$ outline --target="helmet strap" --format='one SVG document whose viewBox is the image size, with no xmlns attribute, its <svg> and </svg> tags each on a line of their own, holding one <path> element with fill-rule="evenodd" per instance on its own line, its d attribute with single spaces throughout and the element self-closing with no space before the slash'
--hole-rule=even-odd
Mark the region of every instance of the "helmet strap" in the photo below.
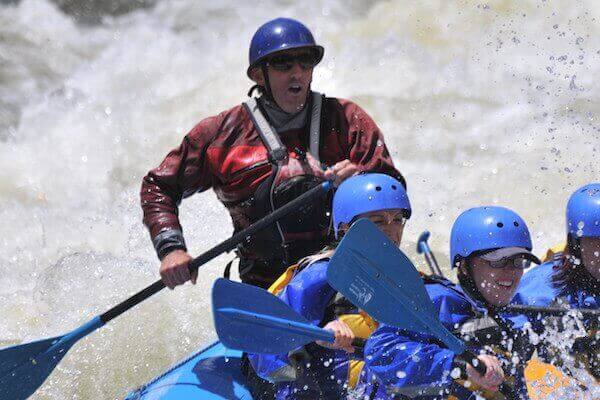
<svg viewBox="0 0 600 400">
<path fill-rule="evenodd" d="M 487 302 L 477 287 L 474 280 L 473 275 L 473 268 L 469 258 L 462 258 L 464 261 L 466 271 L 460 267 L 457 273 L 457 277 L 460 284 L 462 288 L 472 299 L 482 303 L 489 307 L 488 302 Z"/>
<path fill-rule="evenodd" d="M 263 73 L 264 81 L 264 91 L 267 98 L 267 100 L 271 101 L 275 104 L 277 104 L 273 96 L 270 83 L 269 81 L 268 70 L 266 62 L 262 62 L 260 66 L 261 69 Z"/>
<path fill-rule="evenodd" d="M 252 97 L 254 91 L 257 90 L 259 91 L 259 93 L 263 91 L 264 89 L 263 87 L 257 84 L 254 84 L 249 90 L 247 94 L 248 97 Z"/>
</svg>

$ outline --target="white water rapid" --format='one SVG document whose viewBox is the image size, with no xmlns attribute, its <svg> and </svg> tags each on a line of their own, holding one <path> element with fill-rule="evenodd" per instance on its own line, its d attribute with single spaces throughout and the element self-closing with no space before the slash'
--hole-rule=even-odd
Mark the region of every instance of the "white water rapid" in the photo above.
<svg viewBox="0 0 600 400">
<path fill-rule="evenodd" d="M 243 101 L 251 83 L 245 76 L 249 41 L 255 29 L 267 20 L 282 15 L 303 20 L 326 49 L 324 61 L 315 71 L 313 88 L 329 95 L 352 99 L 368 111 L 381 127 L 398 168 L 407 178 L 413 209 L 402 246 L 421 267 L 427 268 L 414 250 L 416 237 L 426 228 L 432 232 L 431 245 L 446 266 L 451 223 L 467 207 L 488 204 L 506 205 L 520 213 L 531 229 L 537 255 L 565 237 L 564 211 L 567 198 L 576 187 L 600 179 L 600 5 L 597 1 L 521 0 L 463 1 L 313 1 L 263 0 L 258 2 L 177 0 L 169 1 L 111 1 L 101 8 L 88 1 L 21 0 L 0 4 L 0 346 L 66 333 L 158 279 L 158 262 L 140 216 L 139 193 L 141 178 L 167 154 L 197 121 Z M 198 285 L 163 291 L 76 344 L 36 394 L 34 399 L 118 399 L 214 338 L 209 300 L 210 286 L 231 257 L 226 254 L 202 269 Z M 197 255 L 228 237 L 232 231 L 229 216 L 210 191 L 183 201 L 180 212 L 190 252 Z"/>
</svg>

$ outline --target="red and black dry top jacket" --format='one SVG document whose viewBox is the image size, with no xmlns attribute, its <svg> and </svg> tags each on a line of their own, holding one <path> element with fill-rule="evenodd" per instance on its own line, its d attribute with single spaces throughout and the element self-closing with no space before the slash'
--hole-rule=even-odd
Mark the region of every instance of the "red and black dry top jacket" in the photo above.
<svg viewBox="0 0 600 400">
<path fill-rule="evenodd" d="M 144 177 L 141 190 L 141 198 L 144 220 L 160 258 L 176 248 L 185 248 L 178 218 L 178 204 L 185 197 L 212 188 L 230 213 L 236 232 L 250 225 L 249 210 L 250 200 L 261 183 L 270 177 L 272 168 L 268 158 L 267 150 L 247 111 L 241 104 L 216 116 L 204 119 L 187 134 L 179 147 L 171 151 L 159 166 L 151 171 Z M 395 168 L 380 131 L 369 115 L 357 105 L 347 100 L 332 98 L 323 98 L 321 120 L 319 158 L 323 166 L 331 166 L 345 159 L 357 164 L 362 171 L 388 173 L 404 183 L 404 178 Z M 306 173 L 301 155 L 307 151 L 309 132 L 309 126 L 300 129 L 277 133 L 289 154 L 288 168 L 282 173 L 281 180 Z M 244 256 L 252 258 L 252 253 Z"/>
</svg>

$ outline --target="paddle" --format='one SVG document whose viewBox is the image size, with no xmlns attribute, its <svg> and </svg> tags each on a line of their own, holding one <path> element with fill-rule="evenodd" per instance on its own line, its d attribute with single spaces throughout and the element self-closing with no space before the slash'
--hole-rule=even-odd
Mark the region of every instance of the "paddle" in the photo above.
<svg viewBox="0 0 600 400">
<path fill-rule="evenodd" d="M 17 400 L 26 398 L 35 392 L 75 342 L 104 325 L 111 320 L 163 289 L 165 286 L 162 280 L 159 280 L 101 315 L 97 316 L 80 327 L 65 335 L 0 349 L 0 400 Z M 201 266 L 222 253 L 232 249 L 252 235 L 284 217 L 300 206 L 327 192 L 331 186 L 330 182 L 323 182 L 269 215 L 204 253 L 190 262 L 189 268 L 190 272 L 194 272 Z"/>
<path fill-rule="evenodd" d="M 546 316 L 563 316 L 569 312 L 581 313 L 581 316 L 585 318 L 600 318 L 600 310 L 590 309 L 583 309 L 556 307 L 535 306 L 515 304 L 511 304 L 501 308 L 501 311 L 505 312 L 523 314 L 531 316 L 543 315 Z M 426 261 L 429 266 L 432 273 L 444 277 L 433 253 L 427 243 L 427 241 L 430 235 L 429 231 L 425 231 L 419 236 L 417 247 L 417 252 L 420 254 L 424 254 Z"/>
<path fill-rule="evenodd" d="M 376 319 L 390 325 L 413 331 L 426 333 L 438 339 L 463 360 L 469 363 L 483 376 L 486 372 L 485 364 L 479 362 L 476 355 L 466 348 L 465 344 L 442 325 L 438 318 L 438 312 L 429 297 L 419 273 L 411 262 L 398 247 L 369 220 L 361 219 L 353 224 L 338 246 L 330 262 L 327 274 L 330 284 L 357 306 L 363 309 Z"/>
<path fill-rule="evenodd" d="M 333 332 L 315 326 L 276 296 L 263 289 L 256 287 L 220 278 L 214 283 L 212 293 L 213 315 L 216 330 L 219 338 L 226 347 L 251 353 L 266 354 L 284 354 L 316 340 L 333 343 L 335 339 Z M 364 339 L 357 338 L 353 341 L 352 345 L 359 348 L 364 346 Z"/>
<path fill-rule="evenodd" d="M 442 272 L 436 259 L 427 242 L 427 241 L 430 236 L 430 231 L 425 231 L 418 237 L 417 247 L 417 251 L 419 254 L 423 254 L 430 269 L 433 274 L 444 278 L 443 272 Z"/>
</svg>

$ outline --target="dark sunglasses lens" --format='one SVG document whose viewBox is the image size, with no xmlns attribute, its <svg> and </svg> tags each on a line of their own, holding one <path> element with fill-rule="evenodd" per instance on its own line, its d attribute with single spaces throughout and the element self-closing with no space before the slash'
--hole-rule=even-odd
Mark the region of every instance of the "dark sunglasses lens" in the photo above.
<svg viewBox="0 0 600 400">
<path fill-rule="evenodd" d="M 519 257 L 514 258 L 505 258 L 495 261 L 488 261 L 490 266 L 498 269 L 506 267 L 511 267 L 517 269 L 524 269 L 528 268 L 531 262 L 525 258 Z"/>
<path fill-rule="evenodd" d="M 306 53 L 308 54 L 301 54 L 293 56 L 282 56 L 274 57 L 269 60 L 268 64 L 273 68 L 279 71 L 287 71 L 291 69 L 296 62 L 304 69 L 308 69 L 312 67 L 316 64 L 316 60 L 313 54 Z"/>
<path fill-rule="evenodd" d="M 292 68 L 294 60 L 292 58 L 288 57 L 273 57 L 268 63 L 271 67 L 279 71 L 286 71 Z"/>
<path fill-rule="evenodd" d="M 297 57 L 297 60 L 300 65 L 303 69 L 307 69 L 315 66 L 316 62 L 316 57 L 312 54 L 302 54 Z"/>
<path fill-rule="evenodd" d="M 531 263 L 531 261 L 521 257 L 519 257 L 514 259 L 513 260 L 513 266 L 517 269 L 525 269 L 529 267 Z"/>
</svg>

